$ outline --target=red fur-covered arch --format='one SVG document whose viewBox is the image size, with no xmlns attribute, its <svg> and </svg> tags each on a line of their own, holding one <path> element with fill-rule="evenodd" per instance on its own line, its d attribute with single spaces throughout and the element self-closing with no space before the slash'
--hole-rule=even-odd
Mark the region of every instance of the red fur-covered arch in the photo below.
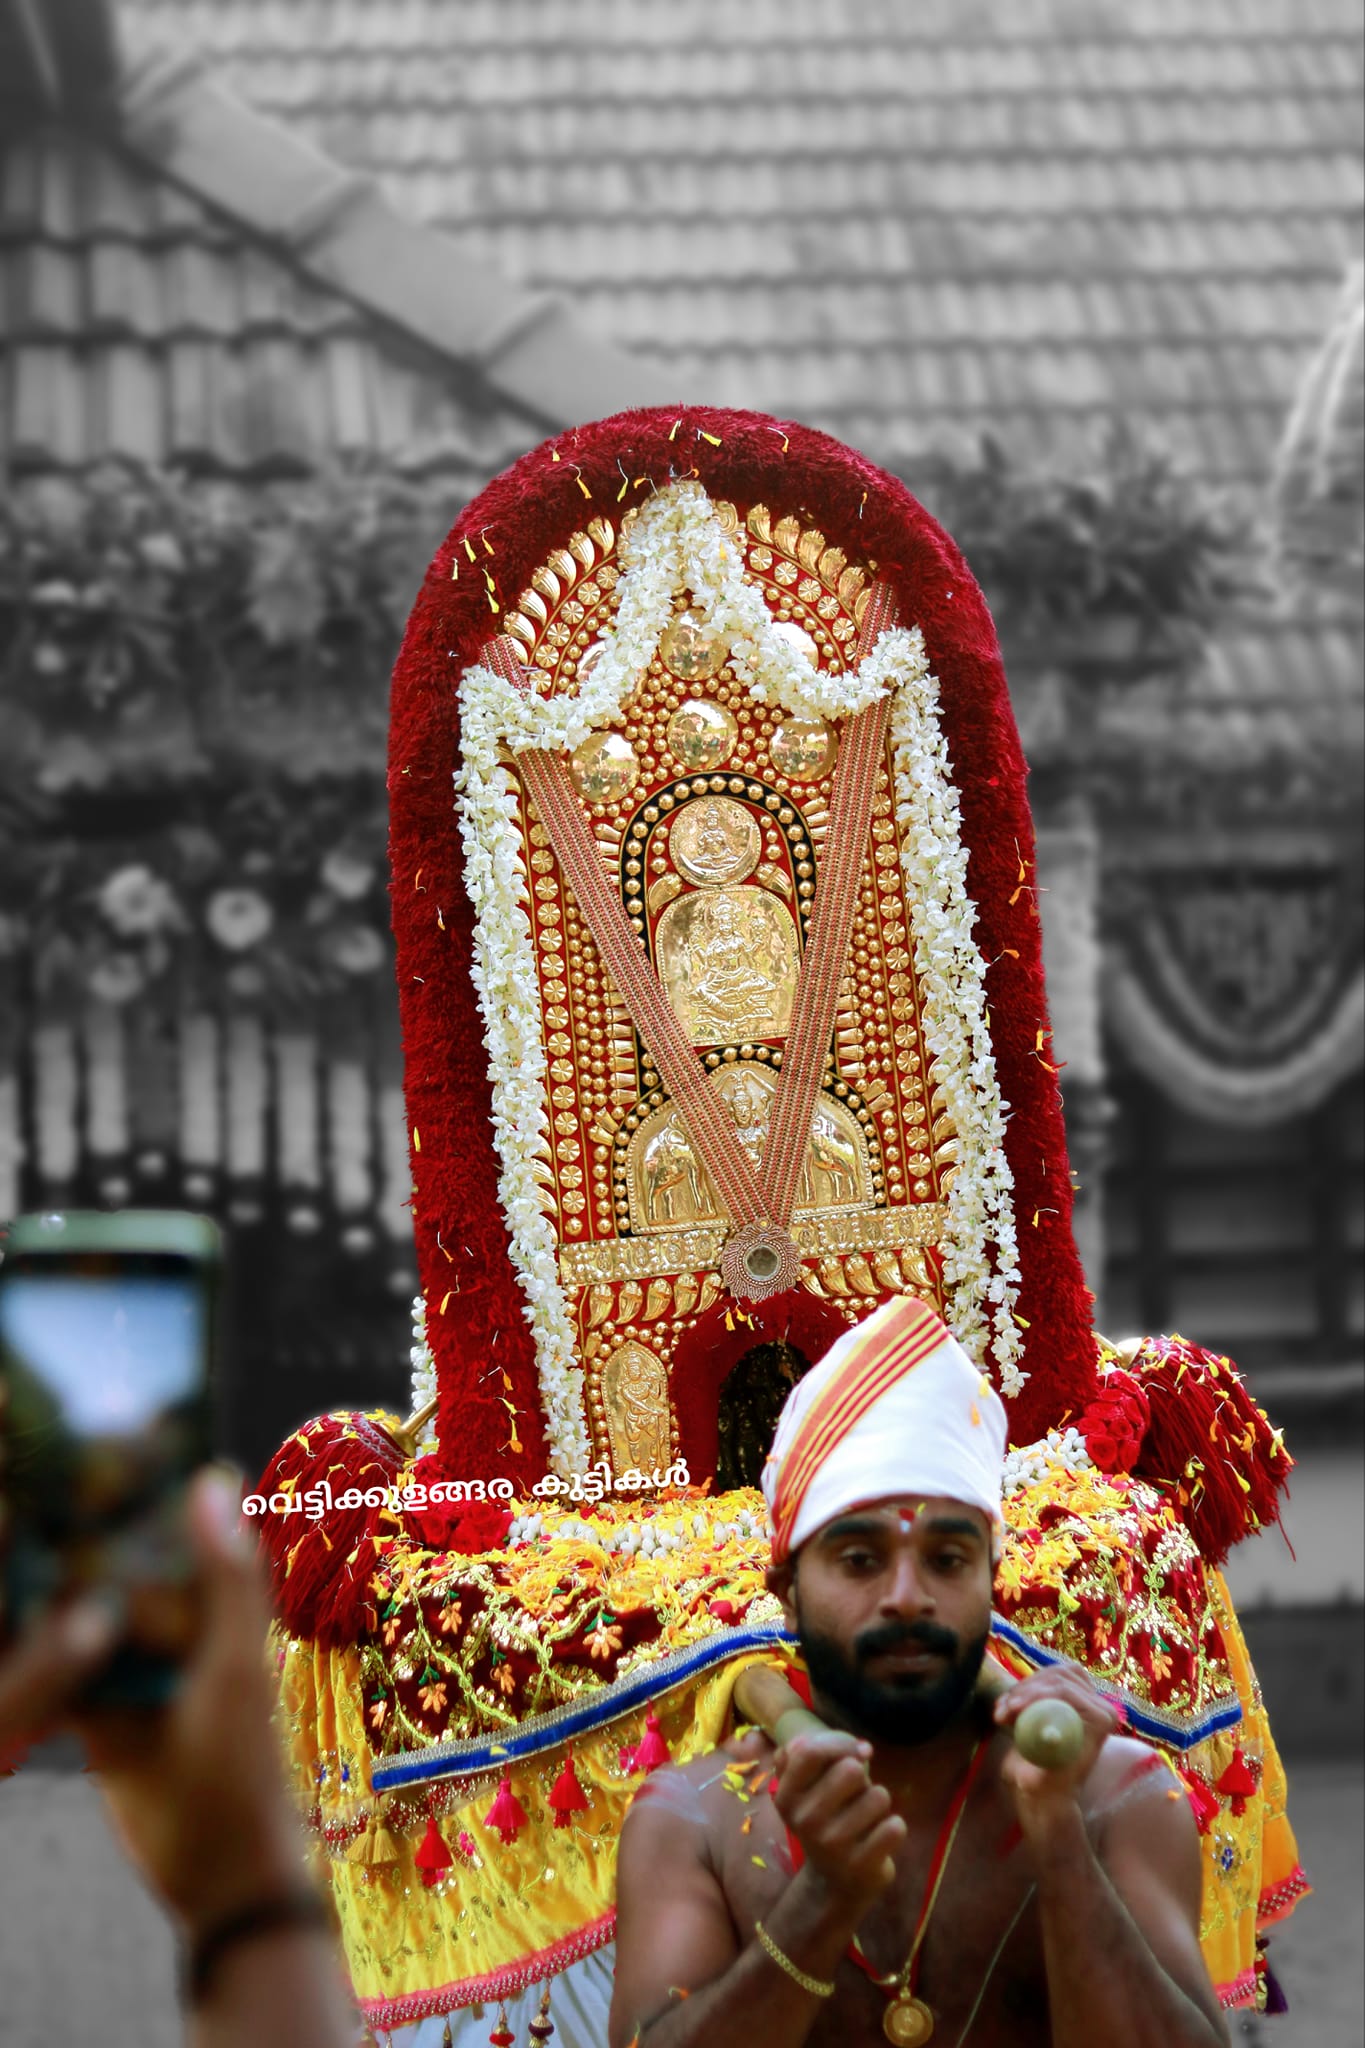
<svg viewBox="0 0 1365 2048">
<path fill-rule="evenodd" d="M 905 621 L 919 623 L 940 684 L 943 720 L 961 805 L 999 1081 L 1010 1110 L 1006 1148 L 1015 1179 L 1027 1387 L 1013 1405 L 1012 1436 L 1025 1442 L 1086 1402 L 1095 1381 L 1090 1302 L 1071 1232 L 1071 1191 L 1045 999 L 1026 774 L 989 609 L 955 545 L 901 483 L 826 435 L 755 414 L 691 407 L 628 413 L 556 436 L 522 458 L 472 502 L 438 551 L 416 600 L 394 672 L 390 740 L 391 866 L 419 1268 L 438 1373 L 441 1455 L 453 1476 L 535 1479 L 546 1467 L 532 1338 L 498 1200 L 486 1051 L 470 974 L 473 923 L 453 809 L 452 780 L 458 757 L 457 678 L 549 552 L 597 512 L 613 520 L 675 477 L 697 475 L 714 497 L 796 513 L 894 585 Z M 705 1418 L 687 1416 L 688 1389 L 674 1385 L 686 1439 L 705 1437 Z"/>
</svg>

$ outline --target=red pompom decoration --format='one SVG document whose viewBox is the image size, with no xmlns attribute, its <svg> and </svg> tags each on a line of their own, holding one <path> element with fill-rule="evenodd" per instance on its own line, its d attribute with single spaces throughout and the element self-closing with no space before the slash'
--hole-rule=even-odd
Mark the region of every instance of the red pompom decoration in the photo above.
<svg viewBox="0 0 1365 2048">
<path fill-rule="evenodd" d="M 1096 1395 L 1085 1408 L 1076 1425 L 1096 1469 L 1107 1473 L 1131 1471 L 1140 1453 L 1150 1418 L 1150 1404 L 1140 1382 L 1129 1373 L 1117 1368 L 1102 1376 Z"/>
<path fill-rule="evenodd" d="M 1231 1801 L 1231 1812 L 1239 1818 L 1245 1811 L 1247 1801 L 1258 1789 L 1258 1777 L 1239 1745 L 1234 1751 L 1232 1759 L 1216 1783 L 1217 1792 Z"/>
<path fill-rule="evenodd" d="M 352 1643 L 365 1632 L 370 1582 L 378 1561 L 373 1538 L 385 1528 L 379 1517 L 404 1461 L 402 1450 L 378 1420 L 360 1412 L 342 1412 L 310 1421 L 284 1441 L 257 1483 L 256 1496 L 267 1504 L 253 1524 L 268 1564 L 275 1611 L 290 1633 L 330 1647 Z"/>
<path fill-rule="evenodd" d="M 483 1824 L 500 1835 L 504 1845 L 510 1844 L 529 1818 L 513 1792 L 510 1776 L 505 1775 L 500 1780 L 499 1789 L 492 1806 L 484 1817 Z"/>
<path fill-rule="evenodd" d="M 440 1502 L 402 1510 L 405 1524 L 421 1544 L 431 1550 L 451 1551 L 471 1555 L 503 1548 L 513 1517 L 512 1510 L 496 1501 Z M 420 1458 L 403 1478 L 404 1489 L 447 1481 L 447 1474 L 437 1456 Z"/>
<path fill-rule="evenodd" d="M 438 1828 L 434 1814 L 429 1814 L 426 1832 L 415 1854 L 414 1860 L 426 1888 L 433 1888 L 452 1866 L 454 1859 Z"/>
<path fill-rule="evenodd" d="M 558 1830 L 568 1825 L 574 1812 L 585 1811 L 590 1803 L 576 1774 L 571 1750 L 566 1755 L 563 1767 L 549 1795 L 549 1803 L 555 1814 L 555 1826 Z"/>
<path fill-rule="evenodd" d="M 1181 1772 L 1181 1776 L 1199 1833 L 1205 1835 L 1220 1812 L 1219 1801 L 1213 1792 L 1198 1776 Z"/>
</svg>

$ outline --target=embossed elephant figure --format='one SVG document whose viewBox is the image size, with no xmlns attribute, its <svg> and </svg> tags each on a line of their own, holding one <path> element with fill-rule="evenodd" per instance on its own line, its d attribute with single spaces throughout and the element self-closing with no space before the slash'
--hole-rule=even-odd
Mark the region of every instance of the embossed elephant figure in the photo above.
<svg viewBox="0 0 1365 2048">
<path fill-rule="evenodd" d="M 831 1206 L 854 1201 L 858 1194 L 860 1156 L 855 1142 L 844 1133 L 829 1113 L 817 1110 L 812 1122 L 811 1139 L 802 1178 L 803 1206 L 814 1207 Z"/>
<path fill-rule="evenodd" d="M 643 1175 L 646 1217 L 652 1223 L 688 1222 L 710 1214 L 712 1209 L 697 1161 L 685 1132 L 677 1122 L 671 1121 L 665 1123 L 646 1148 L 643 1164 Z"/>
</svg>

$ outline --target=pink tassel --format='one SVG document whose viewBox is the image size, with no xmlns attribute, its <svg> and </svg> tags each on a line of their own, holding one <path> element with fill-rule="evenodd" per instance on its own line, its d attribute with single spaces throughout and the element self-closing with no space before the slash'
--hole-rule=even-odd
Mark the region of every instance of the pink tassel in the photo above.
<svg viewBox="0 0 1365 2048">
<path fill-rule="evenodd" d="M 657 1713 L 652 1710 L 647 1715 L 645 1735 L 631 1753 L 630 1769 L 634 1772 L 649 1774 L 658 1768 L 671 1762 L 670 1752 L 662 1735 Z"/>
<path fill-rule="evenodd" d="M 1220 1812 L 1219 1800 L 1200 1777 L 1181 1773 L 1199 1834 L 1206 1834 Z"/>
<path fill-rule="evenodd" d="M 484 1825 L 498 1833 L 505 1845 L 510 1845 L 529 1818 L 513 1792 L 510 1776 L 505 1774 L 500 1781 L 499 1789 L 492 1806 L 484 1817 Z"/>
</svg>

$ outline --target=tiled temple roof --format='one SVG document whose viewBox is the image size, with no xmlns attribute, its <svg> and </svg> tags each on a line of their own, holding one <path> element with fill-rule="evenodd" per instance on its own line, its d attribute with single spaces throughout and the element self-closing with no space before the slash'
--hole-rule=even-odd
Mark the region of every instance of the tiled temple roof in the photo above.
<svg viewBox="0 0 1365 2048">
<path fill-rule="evenodd" d="M 366 458 L 406 472 L 436 469 L 472 490 L 552 427 L 665 395 L 645 366 L 593 338 L 557 296 L 529 292 L 390 205 L 371 180 L 318 151 L 287 122 L 259 114 L 184 51 L 130 65 L 118 48 L 108 0 L 48 0 L 27 14 L 0 16 L 0 462 L 16 475 L 87 468 L 111 459 L 250 477 L 310 469 L 325 459 Z"/>
<path fill-rule="evenodd" d="M 1293 396 L 1360 238 L 1362 25 L 1357 0 L 1128 0 L 1122 8 L 1054 0 L 669 0 L 461 0 L 123 0 L 121 16 L 135 45 L 190 41 L 205 48 L 242 95 L 345 163 L 377 175 L 400 209 L 441 228 L 460 252 L 529 288 L 564 293 L 591 329 L 658 368 L 668 389 L 803 417 L 879 455 L 995 430 L 1021 455 L 1070 460 L 1116 410 L 1162 433 L 1206 476 L 1263 481 Z"/>
<path fill-rule="evenodd" d="M 174 462 L 211 472 L 261 474 L 310 467 L 320 453 L 375 456 L 406 468 L 446 465 L 478 481 L 535 434 L 533 423 L 488 392 L 334 293 L 325 292 L 200 202 L 102 143 L 49 130 L 14 142 L 0 153 L 0 399 L 6 457 L 16 470 L 77 469 L 111 458 L 148 466 Z"/>
</svg>

